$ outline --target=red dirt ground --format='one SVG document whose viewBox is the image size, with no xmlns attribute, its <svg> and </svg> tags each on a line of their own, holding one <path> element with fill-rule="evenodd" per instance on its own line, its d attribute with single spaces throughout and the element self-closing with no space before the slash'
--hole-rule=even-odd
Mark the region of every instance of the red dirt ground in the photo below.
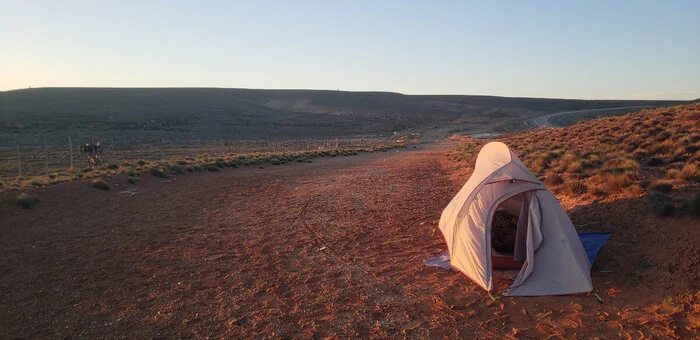
<svg viewBox="0 0 700 340">
<path fill-rule="evenodd" d="M 99 191 L 83 183 L 62 184 L 33 193 L 42 201 L 33 210 L 21 210 L 12 201 L 16 193 L 0 194 L 0 338 L 269 337 L 333 337 L 602 338 L 693 338 L 700 333 L 700 223 L 691 217 L 658 219 L 648 212 L 642 199 L 574 207 L 569 213 L 580 230 L 615 230 L 614 236 L 602 250 L 596 265 L 613 273 L 592 273 L 595 289 L 605 302 L 599 303 L 592 294 L 549 297 L 505 298 L 492 302 L 486 293 L 462 274 L 423 266 L 422 261 L 446 248 L 437 224 L 441 211 L 466 180 L 469 170 L 444 158 L 445 144 L 401 151 L 319 160 L 312 164 L 293 164 L 183 175 L 164 180 L 144 175 L 135 195 L 120 193 L 130 187 L 122 177 L 111 178 L 112 191 Z M 503 276 L 496 284 L 504 287 L 508 280 Z"/>
</svg>

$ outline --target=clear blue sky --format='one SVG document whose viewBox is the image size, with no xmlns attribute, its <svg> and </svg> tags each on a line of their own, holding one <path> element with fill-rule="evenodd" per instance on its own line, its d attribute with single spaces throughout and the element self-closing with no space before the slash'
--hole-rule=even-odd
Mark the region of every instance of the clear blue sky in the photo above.
<svg viewBox="0 0 700 340">
<path fill-rule="evenodd" d="M 46 86 L 179 87 L 228 87 L 329 89 L 394 91 L 411 94 L 481 94 L 562 98 L 689 99 L 700 98 L 700 1 L 432 1 L 105 1 L 101 0 L 77 1 L 0 0 L 0 90 Z"/>
</svg>

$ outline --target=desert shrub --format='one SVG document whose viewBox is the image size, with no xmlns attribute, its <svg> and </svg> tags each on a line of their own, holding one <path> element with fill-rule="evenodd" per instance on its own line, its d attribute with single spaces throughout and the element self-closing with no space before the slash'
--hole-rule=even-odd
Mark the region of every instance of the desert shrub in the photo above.
<svg viewBox="0 0 700 340">
<path fill-rule="evenodd" d="M 302 163 L 300 162 L 304 162 L 307 160 L 304 158 L 299 158 L 295 161 Z"/>
<path fill-rule="evenodd" d="M 548 186 L 553 187 L 561 184 L 564 182 L 562 177 L 559 174 L 555 173 L 550 173 L 545 177 L 544 183 Z"/>
<path fill-rule="evenodd" d="M 82 173 L 77 173 L 73 176 L 77 179 L 82 179 L 84 176 L 84 174 Z"/>
<path fill-rule="evenodd" d="M 238 168 L 238 164 L 237 162 L 232 160 L 233 161 L 228 162 L 228 166 L 234 168 Z"/>
<path fill-rule="evenodd" d="M 127 178 L 127 182 L 131 184 L 136 184 L 140 182 L 140 178 L 132 176 L 130 176 Z"/>
<path fill-rule="evenodd" d="M 577 160 L 576 156 L 572 154 L 566 154 L 562 156 L 560 162 L 560 169 L 562 170 L 566 170 L 569 166 L 569 165 Z"/>
<path fill-rule="evenodd" d="M 215 162 L 215 166 L 219 168 L 223 168 L 228 164 L 222 159 L 217 159 Z"/>
<path fill-rule="evenodd" d="M 633 195 L 640 195 L 644 193 L 644 189 L 639 185 L 633 184 L 634 185 L 630 185 L 627 189 L 627 193 L 628 192 Z"/>
<path fill-rule="evenodd" d="M 108 191 L 106 190 L 110 190 L 110 188 L 109 184 L 102 180 L 103 179 L 96 178 L 91 182 L 91 186 L 98 189 Z"/>
<path fill-rule="evenodd" d="M 627 174 L 623 173 L 624 174 L 615 174 L 607 177 L 605 185 L 606 192 L 610 194 L 619 193 L 624 189 L 632 185 L 632 181 Z"/>
<path fill-rule="evenodd" d="M 606 170 L 606 171 L 618 173 L 622 172 L 626 172 L 630 171 L 637 172 L 639 171 L 639 164 L 635 160 L 626 158 L 611 158 L 603 164 L 602 169 Z"/>
<path fill-rule="evenodd" d="M 582 163 L 580 160 L 576 160 L 576 161 L 569 163 L 567 167 L 566 168 L 566 172 L 569 173 L 577 173 L 581 172 L 582 168 Z"/>
<path fill-rule="evenodd" d="M 679 177 L 680 171 L 680 170 L 671 168 L 673 169 L 668 169 L 666 173 L 666 178 L 671 179 L 675 179 Z"/>
<path fill-rule="evenodd" d="M 199 165 L 194 165 L 193 168 L 194 171 L 200 172 L 204 169 Z"/>
<path fill-rule="evenodd" d="M 279 159 L 275 158 L 271 158 L 270 160 L 270 164 L 275 165 L 280 165 L 281 163 Z"/>
<path fill-rule="evenodd" d="M 166 178 L 168 177 L 164 170 L 158 167 L 153 167 L 149 169 L 149 173 L 154 176 L 160 178 Z"/>
<path fill-rule="evenodd" d="M 179 160 L 178 162 L 177 160 L 177 164 L 181 166 L 184 166 L 188 164 L 187 161 L 183 160 Z"/>
<path fill-rule="evenodd" d="M 581 195 L 587 192 L 587 187 L 582 181 L 578 180 L 571 180 L 573 181 L 568 181 L 563 185 L 563 189 L 565 193 L 571 196 L 574 196 Z"/>
<path fill-rule="evenodd" d="M 700 169 L 697 164 L 693 163 L 689 164 L 686 164 L 679 172 L 677 176 L 678 179 L 685 180 L 692 180 L 697 179 L 700 175 Z"/>
<path fill-rule="evenodd" d="M 115 164 L 110 164 L 106 167 L 111 170 L 115 170 L 119 168 L 119 165 Z"/>
<path fill-rule="evenodd" d="M 137 164 L 140 166 L 142 166 L 146 164 L 147 162 L 145 160 L 141 159 L 137 161 Z"/>
<path fill-rule="evenodd" d="M 206 170 L 214 172 L 216 172 L 220 171 L 220 167 L 217 166 L 213 164 L 209 164 L 207 165 L 206 166 Z"/>
<path fill-rule="evenodd" d="M 24 209 L 30 209 L 36 206 L 39 202 L 39 200 L 35 197 L 30 196 L 25 193 L 21 193 L 17 196 L 16 201 L 19 206 Z"/>
<path fill-rule="evenodd" d="M 178 165 L 174 165 L 169 168 L 169 169 L 171 173 L 178 174 L 184 174 L 186 170 L 182 167 Z"/>
<path fill-rule="evenodd" d="M 654 192 L 647 197 L 647 202 L 651 210 L 658 216 L 663 216 L 661 217 L 670 216 L 675 211 L 675 207 L 670 196 L 660 192 Z"/>
<path fill-rule="evenodd" d="M 542 171 L 549 167 L 549 159 L 548 155 L 543 153 L 540 153 L 535 155 L 529 163 L 529 167 L 531 171 L 537 173 Z"/>
<path fill-rule="evenodd" d="M 595 185 L 597 186 L 593 186 L 590 191 L 591 194 L 597 197 L 602 197 L 607 195 L 607 193 L 604 185 Z"/>
</svg>

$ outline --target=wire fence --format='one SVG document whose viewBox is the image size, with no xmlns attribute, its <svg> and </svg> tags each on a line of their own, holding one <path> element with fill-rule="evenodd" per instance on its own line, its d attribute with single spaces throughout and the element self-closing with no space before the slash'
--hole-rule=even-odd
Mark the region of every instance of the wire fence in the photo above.
<svg viewBox="0 0 700 340">
<path fill-rule="evenodd" d="M 219 141 L 163 142 L 148 144 L 125 146 L 101 142 L 101 146 L 104 152 L 104 158 L 108 164 L 119 164 L 123 162 L 136 160 L 157 161 L 201 155 L 219 156 L 229 154 L 242 154 L 258 152 L 289 152 L 311 150 L 321 150 L 341 148 L 364 148 L 374 146 L 387 140 L 372 138 L 336 138 L 334 139 L 275 140 L 253 140 Z M 71 167 L 82 168 L 89 166 L 87 156 L 80 152 L 80 144 L 66 136 L 64 148 L 54 144 L 48 147 L 44 139 L 44 145 L 31 144 L 17 145 L 10 147 L 6 146 L 0 150 L 0 178 L 9 178 L 47 175 L 51 173 L 63 171 Z"/>
</svg>

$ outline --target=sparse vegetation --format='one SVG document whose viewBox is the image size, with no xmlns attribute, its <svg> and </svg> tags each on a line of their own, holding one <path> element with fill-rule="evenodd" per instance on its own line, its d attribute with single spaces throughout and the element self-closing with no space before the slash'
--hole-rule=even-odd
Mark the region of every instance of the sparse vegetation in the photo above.
<svg viewBox="0 0 700 340">
<path fill-rule="evenodd" d="M 604 118 L 583 122 L 564 128 L 534 130 L 508 136 L 502 139 L 518 156 L 532 172 L 538 175 L 545 185 L 556 194 L 573 197 L 582 202 L 590 202 L 594 200 L 612 200 L 624 197 L 637 197 L 647 195 L 649 206 L 654 213 L 660 216 L 672 215 L 677 209 L 672 198 L 697 189 L 700 176 L 700 127 L 697 123 L 700 119 L 700 103 L 688 105 L 641 111 L 617 117 Z M 448 158 L 472 166 L 481 146 L 489 141 L 461 137 L 462 143 L 448 153 Z M 690 212 L 692 204 L 688 201 L 687 206 Z"/>
</svg>

